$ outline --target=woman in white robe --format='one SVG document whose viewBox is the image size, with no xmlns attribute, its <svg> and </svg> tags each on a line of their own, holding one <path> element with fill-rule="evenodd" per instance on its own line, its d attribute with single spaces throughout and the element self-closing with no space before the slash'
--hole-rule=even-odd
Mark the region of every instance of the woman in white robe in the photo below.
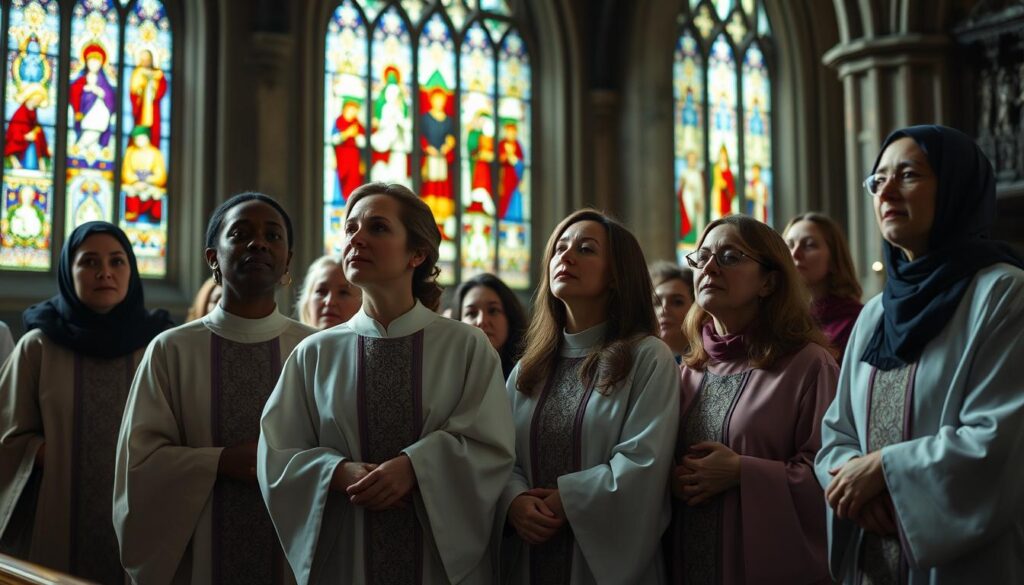
<svg viewBox="0 0 1024 585">
<path fill-rule="evenodd" d="M 525 343 L 525 353 L 506 384 L 516 426 L 516 467 L 499 503 L 499 531 L 505 532 L 499 581 L 522 584 L 659 584 L 667 580 L 660 542 L 670 519 L 668 480 L 678 425 L 679 379 L 672 351 L 656 336 L 653 290 L 643 254 L 635 238 L 621 224 L 594 210 L 581 210 L 569 216 L 556 228 L 547 244 L 543 277 Z"/>
<path fill-rule="evenodd" d="M 885 241 L 888 280 L 884 292 L 867 303 L 854 328 L 844 358 L 836 398 L 823 420 L 823 444 L 816 461 L 816 471 L 828 499 L 830 562 L 833 577 L 847 584 L 876 583 L 930 584 L 1024 582 L 1024 393 L 1021 389 L 1019 364 L 1024 363 L 1024 262 L 1005 245 L 986 239 L 997 207 L 992 166 L 972 140 L 956 130 L 939 126 L 918 126 L 896 131 L 886 141 L 865 186 L 874 197 L 876 218 Z"/>
<path fill-rule="evenodd" d="M 120 228 L 105 222 L 93 222 L 77 227 L 65 242 L 57 268 L 59 295 L 27 309 L 24 316 L 26 332 L 0 372 L 0 551 L 57 570 L 102 583 L 121 583 L 125 579 L 110 518 L 116 439 L 128 391 L 144 348 L 154 336 L 172 325 L 166 311 L 147 312 L 144 307 L 143 289 L 131 244 Z"/>
<path fill-rule="evenodd" d="M 292 581 L 255 481 L 255 455 L 260 413 L 278 378 L 282 361 L 300 341 L 315 330 L 279 314 L 274 298 L 276 285 L 287 275 L 293 237 L 289 217 L 273 199 L 261 194 L 245 193 L 229 199 L 214 212 L 207 231 L 206 259 L 224 293 L 218 306 L 206 316 L 158 336 L 148 348 L 132 386 L 118 441 L 113 516 L 123 563 L 133 582 L 145 585 L 176 583 L 287 583 Z"/>
<path fill-rule="evenodd" d="M 402 584 L 491 583 L 492 569 L 488 548 L 498 498 L 513 465 L 513 430 L 498 357 L 481 331 L 433 312 L 441 293 L 435 282 L 440 236 L 430 210 L 415 194 L 400 185 L 373 183 L 358 188 L 349 199 L 345 223 L 344 266 L 347 279 L 363 290 L 363 307 L 351 320 L 307 339 L 291 355 L 263 414 L 259 447 L 258 472 L 261 489 L 298 583 L 389 583 Z"/>
</svg>

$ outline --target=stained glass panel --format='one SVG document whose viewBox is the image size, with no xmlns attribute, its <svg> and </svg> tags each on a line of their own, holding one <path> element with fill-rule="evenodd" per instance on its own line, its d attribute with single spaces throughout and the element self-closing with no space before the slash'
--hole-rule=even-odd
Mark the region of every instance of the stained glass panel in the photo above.
<svg viewBox="0 0 1024 585">
<path fill-rule="evenodd" d="M 139 0 L 128 13 L 125 34 L 123 82 L 126 89 L 122 109 L 124 113 L 122 146 L 120 225 L 132 242 L 141 274 L 162 277 L 166 272 L 168 209 L 167 187 L 170 158 L 170 139 L 172 42 L 170 26 L 165 9 L 159 0 Z"/>
<path fill-rule="evenodd" d="M 706 215 L 706 201 L 704 152 L 704 128 L 705 106 L 704 102 L 703 63 L 697 39 L 688 30 L 679 37 L 675 51 L 673 79 L 675 111 L 674 122 L 674 147 L 677 223 L 677 255 L 681 264 L 683 256 L 695 247 L 697 238 L 704 228 Z"/>
<path fill-rule="evenodd" d="M 481 10 L 507 15 L 511 13 L 510 12 L 507 0 L 479 0 L 479 5 Z"/>
<path fill-rule="evenodd" d="M 745 165 L 747 213 L 756 218 L 767 223 L 771 217 L 773 171 L 771 161 L 771 143 L 770 136 L 771 104 L 770 83 L 762 51 L 757 43 L 752 43 L 746 53 L 743 66 L 744 120 L 744 143 Z"/>
<path fill-rule="evenodd" d="M 22 270 L 48 270 L 51 264 L 53 202 L 53 149 L 56 142 L 57 84 L 60 42 L 60 20 L 57 0 L 12 0 L 9 9 L 9 26 L 6 37 L 7 57 L 7 74 L 4 80 L 5 120 L 4 130 L 3 199 L 0 220 L 0 267 Z"/>
<path fill-rule="evenodd" d="M 724 21 L 728 18 L 729 13 L 733 6 L 735 0 L 714 0 L 713 3 L 717 14 L 720 20 Z"/>
<path fill-rule="evenodd" d="M 401 4 L 411 22 L 415 23 L 419 22 L 423 13 L 424 5 L 424 0 L 402 0 Z"/>
<path fill-rule="evenodd" d="M 372 77 L 371 132 L 370 136 L 371 158 L 370 177 L 371 181 L 398 183 L 411 187 L 410 156 L 413 147 L 412 64 L 412 46 L 408 26 L 393 5 L 382 14 L 373 34 L 370 65 Z"/>
<path fill-rule="evenodd" d="M 436 12 L 426 23 L 420 37 L 418 74 L 420 123 L 419 136 L 420 158 L 420 195 L 432 210 L 442 236 L 438 266 L 441 270 L 440 284 L 451 284 L 455 282 L 455 264 L 457 252 L 458 227 L 456 220 L 454 177 L 456 152 L 455 93 L 456 84 L 455 65 L 455 47 L 451 31 L 440 14 Z"/>
<path fill-rule="evenodd" d="M 494 174 L 496 124 L 495 119 L 495 77 L 494 73 L 495 51 L 483 27 L 477 21 L 468 30 L 462 46 L 461 69 L 461 118 L 463 154 L 462 160 L 462 239 L 461 250 L 462 280 L 467 279 L 478 273 L 495 271 L 496 238 Z"/>
<path fill-rule="evenodd" d="M 757 31 L 760 36 L 766 37 L 771 35 L 771 29 L 770 25 L 763 2 L 758 6 Z"/>
<path fill-rule="evenodd" d="M 499 42 L 504 36 L 511 26 L 508 22 L 494 18 L 485 18 L 484 23 L 494 42 Z"/>
<path fill-rule="evenodd" d="M 325 110 L 324 125 L 324 253 L 341 254 L 345 204 L 352 191 L 366 181 L 366 151 L 368 146 L 365 122 L 367 118 L 366 102 L 368 89 L 367 27 L 355 5 L 351 0 L 345 0 L 336 8 L 328 25 L 326 41 L 324 95 Z"/>
<path fill-rule="evenodd" d="M 387 4 L 387 0 L 361 0 L 360 5 L 368 22 L 373 23 L 383 7 Z"/>
<path fill-rule="evenodd" d="M 529 287 L 531 170 L 530 157 L 532 151 L 531 102 L 531 68 L 526 48 L 520 35 L 514 30 L 507 35 L 501 46 L 499 57 L 498 141 L 496 147 L 499 171 L 497 184 L 498 198 L 497 212 L 499 219 L 499 277 L 514 289 Z"/>
<path fill-rule="evenodd" d="M 69 232 L 78 225 L 93 220 L 113 221 L 115 179 L 114 174 L 116 139 L 117 99 L 119 38 L 118 10 L 112 0 L 78 0 L 73 7 L 71 26 L 71 60 L 69 82 L 66 178 L 65 232 Z"/>
<path fill-rule="evenodd" d="M 724 34 L 720 34 L 713 43 L 709 57 L 708 71 L 709 127 L 709 152 L 712 163 L 711 171 L 710 218 L 712 220 L 741 211 L 739 204 L 739 190 L 734 169 L 738 153 L 738 127 L 737 70 L 734 54 Z"/>
<path fill-rule="evenodd" d="M 742 6 L 745 13 L 748 18 L 753 19 L 755 12 L 755 0 L 742 0 Z"/>
<path fill-rule="evenodd" d="M 441 0 L 442 5 L 445 7 L 447 14 L 456 29 L 461 29 L 466 21 L 468 11 L 461 0 Z"/>
</svg>

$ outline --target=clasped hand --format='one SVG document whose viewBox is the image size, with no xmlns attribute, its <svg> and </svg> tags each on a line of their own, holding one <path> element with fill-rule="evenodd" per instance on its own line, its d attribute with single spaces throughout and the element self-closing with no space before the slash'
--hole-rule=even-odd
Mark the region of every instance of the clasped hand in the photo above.
<svg viewBox="0 0 1024 585">
<path fill-rule="evenodd" d="M 381 464 L 345 461 L 336 468 L 332 483 L 332 489 L 346 492 L 352 504 L 374 511 L 401 508 L 406 505 L 406 499 L 417 483 L 411 461 L 407 455 L 402 454 Z"/>
<path fill-rule="evenodd" d="M 828 503 L 838 518 L 852 520 L 869 532 L 884 535 L 896 534 L 895 511 L 886 487 L 880 451 L 875 451 L 867 455 L 852 458 L 842 465 L 829 471 L 833 478 L 825 493 Z"/>
<path fill-rule="evenodd" d="M 520 537 L 530 545 L 540 545 L 547 541 L 559 531 L 566 522 L 566 518 L 558 489 L 535 488 L 522 493 L 513 500 L 509 508 L 509 521 Z"/>
<path fill-rule="evenodd" d="M 703 503 L 715 496 L 739 484 L 740 480 L 740 456 L 720 442 L 701 442 L 691 446 L 679 465 L 674 468 L 672 475 L 672 489 L 676 497 L 685 501 L 688 505 L 693 506 Z"/>
</svg>

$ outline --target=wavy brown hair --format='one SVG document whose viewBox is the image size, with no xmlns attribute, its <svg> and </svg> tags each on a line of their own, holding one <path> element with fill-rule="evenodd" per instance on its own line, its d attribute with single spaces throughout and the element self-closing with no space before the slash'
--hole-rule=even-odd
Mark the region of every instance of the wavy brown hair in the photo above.
<svg viewBox="0 0 1024 585">
<path fill-rule="evenodd" d="M 829 295 L 860 301 L 862 294 L 862 288 L 859 282 L 847 241 L 841 228 L 834 220 L 823 214 L 816 212 L 806 212 L 795 217 L 790 221 L 783 232 L 784 235 L 799 221 L 808 221 L 816 225 L 822 235 L 830 253 L 829 271 L 827 277 L 827 290 Z"/>
<path fill-rule="evenodd" d="M 346 217 L 360 199 L 373 195 L 386 195 L 396 200 L 400 206 L 400 218 L 407 233 L 407 251 L 420 250 L 425 256 L 425 260 L 414 269 L 412 284 L 413 295 L 426 307 L 433 311 L 437 311 L 443 289 L 435 282 L 441 270 L 436 265 L 439 258 L 439 247 L 441 236 L 430 208 L 411 190 L 403 185 L 375 182 L 362 185 L 353 191 L 346 203 Z"/>
<path fill-rule="evenodd" d="M 569 226 L 582 221 L 595 221 L 605 228 L 608 238 L 607 256 L 609 261 L 610 285 L 606 335 L 599 350 L 588 355 L 580 365 L 580 374 L 585 386 L 595 385 L 602 394 L 609 394 L 616 384 L 625 379 L 632 367 L 634 347 L 645 337 L 656 335 L 656 320 L 653 304 L 653 289 L 642 250 L 634 235 L 619 222 L 596 210 L 584 209 L 572 213 L 555 228 L 546 245 L 542 269 L 542 276 L 534 301 L 533 315 L 524 341 L 524 353 L 520 360 L 517 389 L 527 395 L 540 388 L 553 374 L 563 340 L 563 330 L 567 323 L 566 306 L 552 294 L 550 287 L 550 264 L 559 238 Z"/>
<path fill-rule="evenodd" d="M 779 359 L 813 342 L 827 349 L 830 345 L 811 316 L 809 294 L 795 266 L 787 246 L 781 236 L 766 224 L 747 216 L 732 215 L 711 222 L 702 233 L 697 246 L 699 249 L 708 234 L 718 226 L 731 225 L 738 231 L 741 242 L 740 250 L 760 263 L 762 272 L 776 272 L 775 287 L 760 303 L 758 313 L 748 332 L 748 358 L 755 368 L 769 368 Z M 683 353 L 683 364 L 695 369 L 703 369 L 710 358 L 703 344 L 702 328 L 713 318 L 698 304 L 694 304 L 682 325 L 690 347 Z M 694 279 L 700 279 L 698 271 Z"/>
</svg>

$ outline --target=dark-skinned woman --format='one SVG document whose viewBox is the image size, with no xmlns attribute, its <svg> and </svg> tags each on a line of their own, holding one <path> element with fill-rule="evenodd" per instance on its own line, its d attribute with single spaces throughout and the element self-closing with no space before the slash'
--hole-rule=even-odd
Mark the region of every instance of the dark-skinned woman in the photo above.
<svg viewBox="0 0 1024 585">
<path fill-rule="evenodd" d="M 114 514 L 123 564 L 135 583 L 274 583 L 292 581 L 255 481 L 255 457 L 260 413 L 279 376 L 282 361 L 312 329 L 282 315 L 275 304 L 275 288 L 287 278 L 293 238 L 289 217 L 277 202 L 262 194 L 244 193 L 225 201 L 211 216 L 206 235 L 206 261 L 224 290 L 219 305 L 209 315 L 159 336 L 148 348 L 132 387 L 118 443 Z"/>
<path fill-rule="evenodd" d="M 145 310 L 142 285 L 131 244 L 120 228 L 105 222 L 90 222 L 77 227 L 66 240 L 57 267 L 59 295 L 28 309 L 23 316 L 27 331 L 0 372 L 0 551 L 58 570 L 103 583 L 121 583 L 125 579 L 110 518 L 116 442 L 122 412 L 136 368 L 147 344 L 159 333 L 172 326 L 166 312 Z"/>
</svg>

